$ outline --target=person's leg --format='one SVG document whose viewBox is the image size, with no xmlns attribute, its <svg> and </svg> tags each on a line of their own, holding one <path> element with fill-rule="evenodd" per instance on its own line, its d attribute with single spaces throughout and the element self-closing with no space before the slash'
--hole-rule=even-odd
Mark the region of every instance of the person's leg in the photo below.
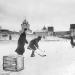
<svg viewBox="0 0 75 75">
<path fill-rule="evenodd" d="M 28 45 L 27 49 L 31 50 L 31 49 Z"/>
<path fill-rule="evenodd" d="M 34 57 L 35 56 L 34 52 L 36 51 L 34 50 L 32 50 L 31 57 Z"/>
</svg>

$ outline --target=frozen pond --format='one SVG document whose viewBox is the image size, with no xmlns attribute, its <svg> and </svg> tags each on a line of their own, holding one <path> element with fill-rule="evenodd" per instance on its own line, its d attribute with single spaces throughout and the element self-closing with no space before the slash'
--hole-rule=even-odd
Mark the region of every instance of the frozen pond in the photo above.
<svg viewBox="0 0 75 75">
<path fill-rule="evenodd" d="M 62 40 L 64 41 L 41 41 L 39 44 L 39 45 L 42 50 L 45 50 L 45 53 L 48 55 L 45 57 L 40 57 L 40 56 L 36 54 L 36 56 L 34 57 L 30 57 L 31 51 L 26 49 L 25 53 L 24 54 L 24 58 L 25 56 L 24 61 L 24 70 L 23 70 L 19 72 L 10 72 L 10 75 L 75 75 L 75 48 L 72 48 L 70 44 L 70 41 L 66 40 Z M 2 73 L 2 58 L 4 55 L 15 54 L 15 52 L 14 52 L 17 46 L 17 41 L 0 41 L 0 61 L 1 59 L 0 64 L 0 70 Z M 27 48 L 27 45 L 26 46 Z"/>
</svg>

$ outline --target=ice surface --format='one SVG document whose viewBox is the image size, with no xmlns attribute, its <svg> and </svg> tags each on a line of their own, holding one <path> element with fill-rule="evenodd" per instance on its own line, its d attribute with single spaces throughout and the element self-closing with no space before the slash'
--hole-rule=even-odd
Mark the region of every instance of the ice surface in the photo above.
<svg viewBox="0 0 75 75">
<path fill-rule="evenodd" d="M 42 50 L 45 50 L 45 53 L 48 55 L 45 57 L 40 57 L 40 56 L 36 54 L 36 56 L 34 57 L 30 57 L 31 51 L 27 49 L 26 50 L 27 46 L 27 44 L 25 47 L 25 49 L 24 58 L 25 56 L 24 61 L 24 70 L 23 70 L 19 72 L 10 72 L 9 71 L 10 75 L 75 75 L 75 48 L 72 48 L 70 44 L 70 41 L 68 40 L 64 40 L 62 41 L 41 41 L 40 40 L 39 45 Z M 3 72 L 2 67 L 2 58 L 4 55 L 15 54 L 17 53 L 14 52 L 17 46 L 17 41 L 0 41 L 0 71 L 1 71 L 0 73 Z"/>
</svg>

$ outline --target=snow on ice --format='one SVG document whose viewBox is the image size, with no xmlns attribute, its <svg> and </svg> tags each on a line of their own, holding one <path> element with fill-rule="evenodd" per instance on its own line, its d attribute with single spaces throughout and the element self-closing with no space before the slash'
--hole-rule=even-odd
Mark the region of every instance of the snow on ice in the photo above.
<svg viewBox="0 0 75 75">
<path fill-rule="evenodd" d="M 24 61 L 24 70 L 17 72 L 7 72 L 11 75 L 75 75 L 75 48 L 72 48 L 70 44 L 70 41 L 68 40 L 52 41 L 43 41 L 45 40 L 41 41 L 40 40 L 39 45 L 42 50 L 45 50 L 45 54 L 48 56 L 44 57 L 40 57 L 39 55 L 35 54 L 37 56 L 33 57 L 30 57 L 31 51 L 27 49 L 26 50 L 27 46 L 27 44 L 25 47 L 25 49 L 24 58 L 25 56 Z M 1 71 L 0 73 L 6 72 L 2 70 L 2 66 L 3 56 L 6 55 L 13 54 L 17 54 L 14 52 L 17 46 L 17 41 L 0 41 L 0 71 Z"/>
</svg>

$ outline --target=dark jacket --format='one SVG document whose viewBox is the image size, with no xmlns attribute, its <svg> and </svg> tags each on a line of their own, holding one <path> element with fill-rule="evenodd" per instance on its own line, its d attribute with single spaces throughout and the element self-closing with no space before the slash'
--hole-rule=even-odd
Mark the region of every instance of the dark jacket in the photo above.
<svg viewBox="0 0 75 75">
<path fill-rule="evenodd" d="M 18 45 L 16 51 L 18 54 L 22 55 L 25 51 L 24 47 L 26 42 L 27 43 L 28 43 L 26 39 L 26 35 L 24 31 L 23 34 L 22 32 L 18 40 Z"/>
<path fill-rule="evenodd" d="M 72 46 L 75 46 L 75 42 L 73 41 L 73 37 L 69 37 L 71 38 L 70 44 L 71 43 Z"/>
<path fill-rule="evenodd" d="M 31 39 L 29 46 L 28 47 L 33 50 L 35 50 L 39 47 L 38 44 L 39 40 L 40 39 L 36 38 L 32 40 Z"/>
</svg>

